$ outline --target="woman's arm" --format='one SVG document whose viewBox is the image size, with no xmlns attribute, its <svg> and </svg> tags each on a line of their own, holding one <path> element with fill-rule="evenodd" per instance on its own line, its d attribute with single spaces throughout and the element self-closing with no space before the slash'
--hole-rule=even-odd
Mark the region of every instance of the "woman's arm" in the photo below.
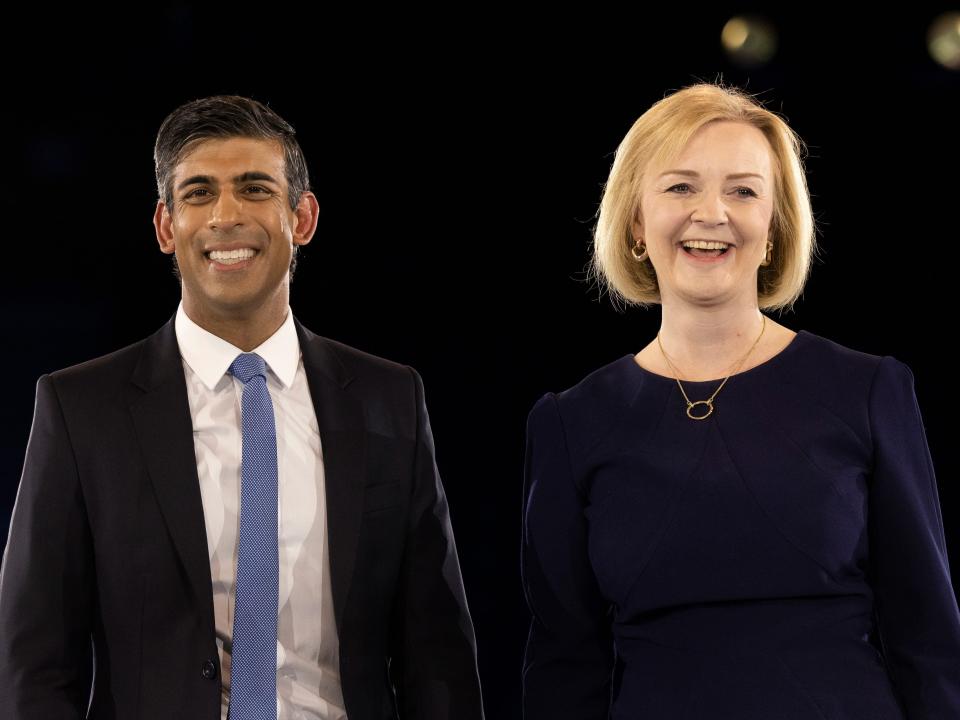
<svg viewBox="0 0 960 720">
<path fill-rule="evenodd" d="M 870 579 L 875 593 L 875 605 L 881 642 L 888 669 L 911 720 L 960 717 L 960 615 L 952 586 L 935 476 L 910 368 L 889 355 L 880 361 L 871 387 L 869 409 L 874 456 L 869 498 Z"/>
<path fill-rule="evenodd" d="M 584 516 L 584 502 L 571 471 L 564 430 L 555 395 L 547 393 L 533 408 L 528 419 L 524 482 L 524 503 L 522 556 L 522 577 L 526 597 L 532 616 L 523 667 L 523 704 L 525 720 L 605 720 L 609 714 L 614 651 L 608 613 L 610 604 L 602 596 L 587 556 L 587 528 Z"/>
</svg>

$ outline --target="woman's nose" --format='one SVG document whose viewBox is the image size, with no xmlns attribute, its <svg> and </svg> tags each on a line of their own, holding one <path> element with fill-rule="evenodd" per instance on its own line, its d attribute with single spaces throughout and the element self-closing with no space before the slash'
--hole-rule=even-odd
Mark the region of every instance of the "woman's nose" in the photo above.
<svg viewBox="0 0 960 720">
<path fill-rule="evenodd" d="M 701 223 L 705 225 L 716 225 L 725 223 L 727 220 L 726 206 L 719 192 L 708 192 L 706 191 L 699 194 L 695 201 L 693 210 L 691 214 L 691 221 Z"/>
</svg>

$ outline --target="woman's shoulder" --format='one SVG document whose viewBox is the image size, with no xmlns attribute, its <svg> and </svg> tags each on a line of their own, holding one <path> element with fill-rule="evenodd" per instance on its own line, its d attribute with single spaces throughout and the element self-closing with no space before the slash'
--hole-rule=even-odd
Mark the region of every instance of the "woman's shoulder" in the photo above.
<svg viewBox="0 0 960 720">
<path fill-rule="evenodd" d="M 870 438 L 869 417 L 879 404 L 888 403 L 900 408 L 913 394 L 913 376 L 909 366 L 892 355 L 869 351 L 805 330 L 800 332 L 794 342 L 801 343 L 777 367 L 777 371 L 767 376 L 771 384 L 763 390 L 776 399 L 776 404 L 781 410 L 787 407 L 798 417 L 814 417 L 815 413 L 826 411 L 830 417 L 841 420 L 861 438 Z"/>
<path fill-rule="evenodd" d="M 803 375 L 822 380 L 824 373 L 838 377 L 860 376 L 870 378 L 884 360 L 894 365 L 906 365 L 890 355 L 880 355 L 846 345 L 838 341 L 802 328 L 782 351 L 782 359 L 774 356 L 773 360 L 783 360 L 782 366 L 789 377 L 798 378 Z M 633 354 L 625 354 L 589 372 L 578 381 L 568 387 L 547 393 L 541 398 L 541 402 L 547 397 L 553 398 L 561 408 L 590 406 L 607 407 L 628 404 L 636 391 L 646 385 L 653 374 L 639 366 Z"/>
<path fill-rule="evenodd" d="M 631 370 L 634 370 L 635 361 L 631 354 L 626 354 L 589 372 L 574 384 L 555 392 L 551 393 L 562 407 L 590 405 L 601 407 L 622 404 L 632 377 Z"/>
<path fill-rule="evenodd" d="M 574 445 L 589 444 L 590 437 L 603 435 L 610 424 L 618 422 L 621 415 L 631 403 L 637 392 L 635 361 L 630 353 L 591 371 L 576 383 L 563 389 L 544 393 L 534 405 L 528 416 L 528 428 L 533 431 L 542 426 L 562 428 L 569 442 Z"/>
<path fill-rule="evenodd" d="M 830 385 L 832 380 L 839 384 L 862 383 L 870 384 L 876 374 L 884 364 L 894 369 L 909 373 L 909 367 L 892 355 L 876 353 L 862 350 L 807 330 L 800 330 L 794 342 L 800 342 L 796 353 L 792 353 L 789 358 L 793 363 L 786 363 L 788 377 L 807 377 L 819 383 Z"/>
</svg>

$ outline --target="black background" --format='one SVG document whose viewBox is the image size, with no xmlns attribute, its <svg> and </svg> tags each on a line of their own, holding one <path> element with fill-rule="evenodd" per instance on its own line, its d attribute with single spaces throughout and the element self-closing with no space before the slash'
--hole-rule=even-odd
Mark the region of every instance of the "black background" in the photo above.
<svg viewBox="0 0 960 720">
<path fill-rule="evenodd" d="M 191 98 L 220 93 L 246 94 L 266 102 L 297 128 L 321 207 L 318 233 L 302 254 L 290 299 L 297 316 L 313 331 L 415 367 L 422 373 L 475 629 L 488 718 L 519 718 L 520 668 L 528 618 L 519 579 L 521 479 L 525 414 L 541 394 L 571 386 L 588 372 L 649 342 L 659 325 L 659 310 L 618 312 L 584 280 L 593 220 L 614 150 L 634 120 L 664 94 L 702 79 L 743 86 L 785 117 L 809 145 L 808 174 L 823 252 L 795 312 L 774 317 L 795 330 L 803 328 L 866 352 L 897 357 L 912 367 L 938 477 L 950 558 L 960 558 L 960 493 L 947 420 L 953 409 L 958 166 L 957 116 L 960 75 L 937 67 L 925 54 L 925 28 L 941 8 L 913 4 L 889 13 L 845 17 L 807 8 L 766 13 L 780 30 L 780 52 L 765 69 L 741 70 L 724 59 L 718 40 L 728 10 L 677 9 L 601 16 L 552 12 L 528 18 L 462 6 L 458 11 L 358 8 L 351 16 L 283 7 L 222 6 L 214 13 L 173 5 L 140 16 L 117 11 L 34 12 L 9 22 L 4 57 L 4 170 L 0 200 L 4 243 L 5 395 L 0 472 L 0 528 L 7 527 L 28 437 L 36 380 L 42 374 L 108 352 L 147 336 L 171 316 L 180 297 L 168 257 L 159 253 L 150 222 L 156 198 L 151 152 L 156 130 L 168 111 Z"/>
</svg>

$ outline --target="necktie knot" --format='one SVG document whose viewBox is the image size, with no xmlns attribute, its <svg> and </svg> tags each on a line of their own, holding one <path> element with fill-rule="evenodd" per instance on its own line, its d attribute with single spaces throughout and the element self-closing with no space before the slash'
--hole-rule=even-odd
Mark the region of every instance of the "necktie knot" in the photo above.
<svg viewBox="0 0 960 720">
<path fill-rule="evenodd" d="M 257 353 L 242 353 L 233 361 L 229 367 L 228 372 L 240 380 L 245 385 L 253 378 L 259 376 L 266 379 L 266 367 L 265 362 Z"/>
</svg>

